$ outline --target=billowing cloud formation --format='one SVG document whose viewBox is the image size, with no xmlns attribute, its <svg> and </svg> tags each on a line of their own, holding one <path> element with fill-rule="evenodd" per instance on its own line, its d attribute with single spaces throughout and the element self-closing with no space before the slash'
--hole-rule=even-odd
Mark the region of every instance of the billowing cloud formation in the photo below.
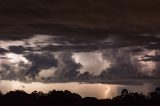
<svg viewBox="0 0 160 106">
<path fill-rule="evenodd" d="M 102 71 L 109 67 L 110 63 L 108 60 L 108 63 L 106 59 L 105 61 L 102 56 L 102 53 L 92 52 L 86 53 L 82 52 L 84 53 L 77 53 L 73 54 L 73 58 L 74 58 L 76 63 L 79 63 L 83 66 L 80 70 L 79 69 L 80 73 L 89 72 L 91 74 L 99 75 Z"/>
<path fill-rule="evenodd" d="M 27 60 L 31 61 L 32 66 L 28 69 L 30 70 L 27 70 L 25 74 L 28 76 L 31 76 L 31 79 L 33 76 L 33 78 L 43 69 L 48 69 L 52 67 L 56 67 L 57 65 L 57 60 L 55 58 L 53 54 L 49 53 L 45 52 L 47 53 L 30 53 L 25 55 L 26 59 L 29 59 Z"/>
<path fill-rule="evenodd" d="M 130 79 L 134 78 L 139 79 L 147 79 L 153 77 L 155 77 L 154 73 L 156 72 L 154 71 L 158 69 L 156 65 L 159 63 L 155 61 L 145 61 L 146 56 L 151 55 L 151 54 L 155 56 L 156 56 L 155 52 L 157 51 L 153 50 L 148 50 L 133 52 L 132 53 L 133 49 L 134 48 L 130 48 L 126 47 L 128 48 L 116 49 L 109 49 L 103 52 L 103 54 L 104 58 L 110 61 L 112 61 L 112 63 L 108 69 L 101 74 L 101 77 L 112 79 L 117 79 L 121 78 Z"/>
<path fill-rule="evenodd" d="M 0 72 L 1 74 L 0 79 L 17 80 L 24 80 L 25 74 L 24 74 L 26 71 L 27 70 L 30 68 L 31 64 L 28 60 L 25 59 L 22 55 L 18 55 L 10 53 L 8 54 L 6 54 L 6 56 L 7 58 L 0 62 Z"/>
<path fill-rule="evenodd" d="M 75 62 L 75 61 L 72 57 L 72 53 L 69 52 L 66 52 L 58 54 L 58 57 L 57 58 L 59 63 L 58 64 L 58 68 L 55 73 L 55 77 L 57 78 L 65 81 L 66 80 L 74 80 L 77 76 L 79 72 L 78 71 L 79 68 L 81 68 L 81 64 Z"/>
<path fill-rule="evenodd" d="M 6 0 L 4 1 L 0 1 L 1 12 L 0 17 L 0 61 L 0 75 L 1 79 L 13 79 L 25 81 L 34 81 L 32 80 L 49 82 L 64 81 L 90 81 L 97 82 L 102 80 L 105 82 L 116 79 L 150 79 L 148 78 L 159 80 L 159 69 L 160 34 L 159 30 L 160 26 L 159 4 L 159 0 L 140 0 L 142 1 L 134 0 L 123 0 L 119 1 L 109 0 L 89 0 L 85 1 L 77 0 L 53 0 L 55 1 L 47 0 L 36 0 L 32 1 L 24 0 L 13 0 L 15 1 Z M 156 51 L 156 53 L 151 53 L 152 51 Z"/>
<path fill-rule="evenodd" d="M 127 49 L 123 48 L 125 49 L 112 49 L 106 50 L 103 54 L 104 58 L 107 60 L 113 61 L 112 62 L 111 67 L 106 70 L 106 73 L 108 73 L 108 77 L 113 78 L 111 79 L 128 78 L 133 78 L 138 76 L 138 72 L 139 68 L 138 70 L 139 67 L 136 60 L 132 58 L 130 51 L 126 48 Z"/>
<path fill-rule="evenodd" d="M 109 83 L 110 80 L 113 83 L 122 83 L 114 80 L 121 79 L 147 79 L 151 78 L 154 79 L 158 79 L 159 74 L 159 61 L 157 61 L 159 57 L 159 50 L 156 50 L 148 48 L 148 45 L 156 43 L 148 43 L 145 40 L 144 44 L 138 43 L 135 44 L 129 41 L 125 41 L 121 38 L 116 37 L 111 35 L 102 40 L 96 39 L 93 40 L 92 38 L 90 42 L 81 37 L 68 38 L 64 36 L 59 37 L 51 35 L 36 35 L 28 39 L 22 39 L 21 41 L 17 40 L 12 41 L 4 41 L 0 40 L 1 45 L 5 45 L 1 49 L 2 53 L 1 54 L 1 79 L 11 79 L 23 81 L 57 82 L 72 81 L 100 82 Z M 141 36 L 148 37 L 148 35 L 143 35 Z"/>
</svg>

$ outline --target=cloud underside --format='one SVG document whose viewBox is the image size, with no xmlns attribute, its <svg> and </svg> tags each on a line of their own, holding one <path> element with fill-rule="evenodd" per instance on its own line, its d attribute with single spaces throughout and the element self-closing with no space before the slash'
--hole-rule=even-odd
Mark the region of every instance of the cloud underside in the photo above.
<svg viewBox="0 0 160 106">
<path fill-rule="evenodd" d="M 17 80 L 26 82 L 30 82 L 34 81 L 50 83 L 48 82 L 73 82 L 71 81 L 80 82 L 87 82 L 94 83 L 94 82 L 124 84 L 134 83 L 138 84 L 143 82 L 136 81 L 138 79 L 144 81 L 160 80 L 159 79 L 160 74 L 159 69 L 159 58 L 160 52 L 158 48 L 151 48 L 151 45 L 159 44 L 159 35 L 154 35 L 146 34 L 137 36 L 137 40 L 139 36 L 147 39 L 142 42 L 136 41 L 138 42 L 127 41 L 123 38 L 112 35 L 103 39 L 99 39 L 80 37 L 76 37 L 68 38 L 68 36 L 46 35 L 37 34 L 32 36 L 29 38 L 24 38 L 20 40 L 0 40 L 0 43 L 2 46 L 0 50 L 1 52 L 0 57 L 1 61 L 0 66 L 1 80 Z M 154 39 L 148 39 L 150 38 L 156 38 Z"/>
<path fill-rule="evenodd" d="M 34 34 L 38 33 L 39 34 L 57 34 L 62 35 L 64 34 L 72 37 L 73 34 L 78 36 L 81 35 L 93 36 L 98 35 L 102 40 L 105 35 L 111 32 L 111 33 L 127 35 L 127 34 L 131 35 L 130 30 L 133 34 L 138 32 L 159 33 L 160 21 L 159 8 L 160 10 L 159 4 L 160 4 L 159 0 L 149 1 L 151 0 L 140 0 L 142 1 L 136 0 L 120 0 L 122 1 L 104 0 L 99 1 L 93 0 L 82 1 L 80 0 L 67 0 L 69 1 L 61 0 L 62 1 L 56 0 L 53 1 L 49 0 L 36 0 L 32 1 L 24 0 L 18 0 L 14 1 L 6 0 L 0 2 L 1 9 L 0 20 L 1 25 L 0 31 L 2 35 L 9 35 L 7 36 L 0 36 L 0 39 L 17 39 L 28 38 Z M 20 36 L 14 36 L 18 34 Z"/>
<path fill-rule="evenodd" d="M 159 0 L 149 1 L 150 0 L 135 1 L 121 0 L 120 2 L 111 0 L 101 0 L 103 1 L 89 0 L 84 2 L 79 0 L 72 0 L 60 2 L 57 0 L 36 0 L 32 1 L 22 0 L 18 0 L 12 1 L 6 0 L 4 1 L 0 1 L 0 24 L 0 67 L 0 79 L 13 80 L 17 80 L 29 82 L 31 81 L 50 82 L 78 81 L 95 82 L 110 82 L 121 79 L 141 79 L 145 80 L 152 79 L 159 80 L 160 72 L 159 73 L 160 63 L 160 34 L 159 30 L 160 26 L 159 5 Z"/>
</svg>

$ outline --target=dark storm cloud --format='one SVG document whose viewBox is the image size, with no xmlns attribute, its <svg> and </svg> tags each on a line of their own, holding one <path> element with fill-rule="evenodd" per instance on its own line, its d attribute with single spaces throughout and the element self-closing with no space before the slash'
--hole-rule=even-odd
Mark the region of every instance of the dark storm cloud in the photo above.
<svg viewBox="0 0 160 106">
<path fill-rule="evenodd" d="M 8 47 L 10 51 L 15 53 L 19 54 L 23 53 L 27 51 L 33 52 L 34 51 L 49 51 L 53 52 L 62 51 L 83 52 L 86 52 L 99 50 L 111 48 L 115 49 L 128 47 L 135 48 L 131 50 L 133 51 L 131 52 L 139 52 L 145 50 L 143 49 L 153 50 L 157 49 L 158 50 L 160 39 L 160 38 L 151 35 L 145 36 L 137 34 L 137 36 L 135 33 L 134 37 L 128 35 L 126 36 L 120 34 L 118 35 L 114 35 L 110 34 L 112 35 L 108 35 L 102 39 L 101 37 L 97 37 L 97 39 L 91 36 L 84 37 L 82 36 L 78 36 L 80 37 L 74 36 L 70 37 L 66 35 L 64 35 L 58 38 L 53 39 L 55 37 L 51 35 L 48 36 L 54 37 L 49 41 L 50 42 L 44 40 L 44 41 L 36 43 L 35 41 L 34 45 L 30 44 L 26 44 L 33 41 L 31 41 L 31 38 L 26 40 L 28 40 L 29 41 L 24 41 L 25 45 L 15 46 L 10 46 Z M 37 36 L 37 40 L 41 38 Z M 44 39 L 46 35 L 40 35 L 43 36 L 44 36 Z M 36 47 L 33 46 L 36 45 Z"/>
<path fill-rule="evenodd" d="M 32 38 L 36 34 L 47 34 L 59 36 L 61 38 L 55 39 L 55 43 L 63 44 L 58 46 L 49 44 L 40 48 L 36 50 L 41 51 L 63 51 L 67 50 L 76 51 L 94 51 L 99 49 L 114 48 L 130 47 L 137 46 L 143 46 L 149 49 L 157 48 L 160 41 L 159 34 L 160 22 L 158 17 L 160 17 L 158 13 L 159 6 L 157 5 L 160 3 L 158 0 L 150 1 L 149 0 L 145 1 L 131 0 L 132 1 L 124 0 L 119 1 L 115 0 L 99 0 L 101 1 L 91 0 L 84 1 L 78 0 L 67 0 L 69 1 L 61 0 L 62 1 L 56 0 L 53 1 L 49 0 L 33 0 L 35 1 L 20 0 L 12 1 L 6 0 L 0 2 L 1 11 L 0 20 L 0 35 L 0 40 L 22 40 Z M 33 48 L 28 49 L 21 46 L 17 47 L 10 46 L 10 51 L 18 54 L 28 50 L 32 52 Z M 110 37 L 114 37 L 114 42 L 103 42 L 104 39 L 108 39 Z M 153 42 L 155 44 L 149 44 Z M 66 44 L 69 43 L 70 45 Z"/>
<path fill-rule="evenodd" d="M 61 51 L 66 51 L 79 52 L 83 51 L 84 52 L 94 51 L 99 49 L 99 47 L 98 46 L 94 44 L 90 45 L 89 44 L 87 45 L 88 44 L 80 45 L 82 44 L 78 44 L 76 45 L 61 45 L 57 46 L 53 45 L 49 45 L 41 48 L 41 49 L 38 50 L 41 51 L 50 51 L 54 52 Z"/>
<path fill-rule="evenodd" d="M 138 60 L 137 60 L 132 57 L 133 55 L 131 51 L 133 50 L 129 48 L 124 48 L 122 49 L 110 49 L 106 50 L 103 54 L 104 59 L 112 61 L 112 65 L 111 63 L 110 68 L 107 68 L 104 72 L 103 71 L 99 77 L 103 79 L 117 79 L 121 78 L 122 79 L 143 78 L 148 78 L 146 77 L 148 76 L 141 72 L 142 70 L 141 71 L 141 67 L 138 63 Z"/>
<path fill-rule="evenodd" d="M 78 81 L 82 81 L 82 82 L 84 81 L 89 82 L 93 82 L 91 81 L 96 79 L 97 78 L 93 76 L 95 75 L 88 73 L 90 72 L 85 72 L 80 74 L 79 74 L 76 79 Z M 97 79 L 96 83 L 98 81 Z"/>
<path fill-rule="evenodd" d="M 33 51 L 29 48 L 26 48 L 22 46 L 9 46 L 10 53 L 11 52 L 18 54 L 21 54 L 28 50 L 29 51 Z"/>
<path fill-rule="evenodd" d="M 55 78 L 61 81 L 70 80 L 71 80 L 71 81 L 75 79 L 79 73 L 78 70 L 79 69 L 83 66 L 82 65 L 75 62 L 75 61 L 72 57 L 72 53 L 70 52 L 62 52 L 58 57 L 58 67 L 55 73 Z"/>
<path fill-rule="evenodd" d="M 146 47 L 147 49 L 152 50 L 159 50 L 160 46 L 160 42 L 153 42 L 149 43 Z"/>
<path fill-rule="evenodd" d="M 3 54 L 9 52 L 9 51 L 3 48 L 0 48 L 0 54 Z"/>
<path fill-rule="evenodd" d="M 61 35 L 61 37 L 53 40 L 56 42 L 60 44 L 61 45 L 48 45 L 44 46 L 40 49 L 38 50 L 56 51 L 62 51 L 69 50 L 77 52 L 84 51 L 93 51 L 101 49 L 116 48 L 120 48 L 129 47 L 134 48 L 133 51 L 134 52 L 142 51 L 145 49 L 153 50 L 156 49 L 160 49 L 158 48 L 159 46 L 160 38 L 156 36 L 158 36 L 159 35 L 144 33 L 130 32 L 124 33 L 126 32 L 116 32 L 116 31 L 113 33 L 109 33 L 103 36 L 100 34 L 99 36 L 97 33 L 97 36 L 93 34 L 91 35 L 80 35 L 78 36 L 73 34 L 72 36 L 66 35 L 67 34 Z M 135 48 L 136 47 L 138 48 Z"/>
<path fill-rule="evenodd" d="M 25 55 L 26 59 L 28 59 L 32 64 L 30 68 L 28 68 L 30 69 L 26 71 L 26 76 L 31 76 L 31 78 L 33 78 L 43 69 L 48 69 L 52 67 L 57 67 L 57 63 L 58 64 L 56 59 L 55 58 L 53 54 L 49 53 L 30 53 Z"/>
<path fill-rule="evenodd" d="M 30 64 L 26 64 L 22 61 L 21 61 L 18 63 L 12 63 L 8 62 L 8 61 L 10 58 L 6 58 L 5 61 L 7 59 L 7 62 L 4 62 L 0 64 L 0 68 L 1 66 L 0 71 L 0 75 L 1 73 L 0 78 L 2 80 L 13 80 L 26 81 L 25 76 L 26 78 L 25 74 L 26 70 L 30 67 Z"/>
<path fill-rule="evenodd" d="M 99 80 L 98 78 L 103 79 L 103 74 L 109 77 L 120 78 L 146 78 L 147 76 L 143 75 L 139 69 L 140 67 L 136 61 L 132 60 L 132 56 L 131 53 L 139 54 L 146 50 L 151 50 L 160 49 L 160 34 L 159 30 L 160 26 L 160 17 L 159 13 L 160 7 L 160 0 L 119 0 L 88 0 L 86 1 L 78 0 L 13 0 L 15 1 L 8 0 L 0 1 L 0 41 L 6 41 L 5 43 L 12 41 L 21 41 L 25 43 L 17 46 L 13 45 L 9 45 L 7 50 L 0 47 L 0 54 L 4 54 L 10 52 L 18 54 L 22 54 L 32 63 L 31 66 L 20 62 L 19 67 L 25 68 L 21 74 L 23 77 L 28 76 L 32 78 L 36 76 L 44 69 L 49 69 L 52 67 L 56 68 L 55 74 L 56 78 L 53 77 L 47 80 L 49 81 L 62 80 L 66 79 L 71 81 L 76 80 L 78 81 L 92 79 L 92 78 L 96 80 L 95 82 Z M 112 62 L 111 67 L 107 69 L 99 76 L 94 76 L 89 74 L 88 72 L 80 74 L 77 70 L 84 66 L 80 64 L 76 63 L 74 59 L 72 59 L 72 52 L 93 52 L 97 50 L 101 51 L 105 50 L 103 58 Z M 8 71 L 2 71 L 5 78 L 11 78 L 18 75 L 20 78 L 20 74 L 14 72 L 14 71 L 9 74 L 11 69 L 15 69 L 13 64 L 9 66 L 5 64 L 3 69 Z M 47 37 L 48 35 L 54 37 L 43 41 L 41 37 L 34 38 L 38 43 L 32 40 L 36 33 Z M 142 61 L 159 61 L 159 56 L 148 56 Z M 61 52 L 57 60 L 51 52 Z M 125 48 L 130 48 L 127 50 L 122 50 Z M 55 39 L 54 36 L 59 36 Z M 30 44 L 34 42 L 34 45 Z M 40 53 L 34 53 L 36 52 L 42 52 Z M 41 39 L 41 41 L 37 40 Z"/>
<path fill-rule="evenodd" d="M 160 55 L 153 56 L 149 55 L 147 55 L 140 61 L 158 61 L 159 63 L 160 59 Z"/>
<path fill-rule="evenodd" d="M 119 1 L 117 0 L 99 0 L 101 1 L 93 0 L 82 1 L 80 0 L 53 0 L 55 1 L 47 0 L 36 0 L 32 1 L 22 0 L 16 0 L 14 1 L 6 0 L 0 2 L 1 12 L 0 18 L 1 28 L 0 32 L 1 34 L 0 39 L 22 39 L 31 37 L 31 35 L 36 34 L 56 34 L 61 35 L 65 34 L 68 36 L 73 37 L 74 34 L 78 36 L 83 35 L 91 36 L 89 38 L 93 38 L 97 39 L 96 35 L 103 39 L 107 34 L 112 32 L 125 34 L 127 32 L 149 32 L 153 33 L 158 32 L 160 22 L 159 19 L 160 15 L 159 14 L 159 6 L 160 2 L 157 0 L 149 1 L 151 0 L 143 0 L 139 1 L 131 0 L 132 1 L 124 0 Z"/>
<path fill-rule="evenodd" d="M 2 67 L 0 74 L 1 72 L 1 79 L 15 79 L 14 75 L 15 77 L 15 73 L 12 71 L 10 70 L 13 70 L 11 65 L 9 64 L 1 64 L 1 68 Z"/>
</svg>

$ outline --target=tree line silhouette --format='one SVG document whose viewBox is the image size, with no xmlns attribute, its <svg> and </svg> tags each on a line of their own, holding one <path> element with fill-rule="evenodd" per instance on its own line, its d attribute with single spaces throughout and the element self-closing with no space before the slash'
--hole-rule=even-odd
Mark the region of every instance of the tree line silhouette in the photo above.
<svg viewBox="0 0 160 106">
<path fill-rule="evenodd" d="M 147 96 L 142 94 L 143 93 L 134 93 L 130 92 L 130 94 L 127 89 L 123 89 L 121 93 L 121 95 L 114 97 L 111 99 L 98 99 L 94 97 L 88 97 L 82 98 L 79 94 L 73 93 L 67 90 L 63 91 L 58 91 L 54 90 L 50 91 L 46 94 L 42 92 L 33 91 L 31 94 L 27 94 L 26 92 L 21 90 L 11 91 L 5 94 L 4 95 L 1 91 L 0 94 L 0 104 L 6 106 L 66 106 L 64 105 L 69 106 L 160 106 L 160 87 L 157 87 L 154 92 L 149 92 Z"/>
</svg>

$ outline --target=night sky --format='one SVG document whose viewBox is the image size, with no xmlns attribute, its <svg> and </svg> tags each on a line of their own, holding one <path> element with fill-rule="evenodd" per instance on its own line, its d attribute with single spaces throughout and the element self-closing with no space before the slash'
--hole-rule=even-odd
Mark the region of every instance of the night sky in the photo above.
<svg viewBox="0 0 160 106">
<path fill-rule="evenodd" d="M 1 0 L 0 3 L 0 81 L 0 89 L 4 92 L 15 89 L 23 89 L 26 91 L 38 90 L 47 91 L 53 88 L 58 89 L 68 89 L 74 92 L 85 94 L 84 89 L 93 88 L 97 87 L 99 90 L 103 88 L 102 92 L 93 95 L 94 91 L 86 95 L 88 96 L 95 96 L 99 98 L 103 98 L 107 95 L 102 95 L 107 92 L 104 89 L 114 89 L 107 96 L 111 97 L 116 94 L 123 86 L 132 89 L 136 86 L 140 86 L 139 88 L 143 91 L 149 90 L 160 84 L 160 0 Z M 33 89 L 29 88 L 28 84 L 33 87 Z M 145 90 L 140 87 L 145 86 Z"/>
</svg>

